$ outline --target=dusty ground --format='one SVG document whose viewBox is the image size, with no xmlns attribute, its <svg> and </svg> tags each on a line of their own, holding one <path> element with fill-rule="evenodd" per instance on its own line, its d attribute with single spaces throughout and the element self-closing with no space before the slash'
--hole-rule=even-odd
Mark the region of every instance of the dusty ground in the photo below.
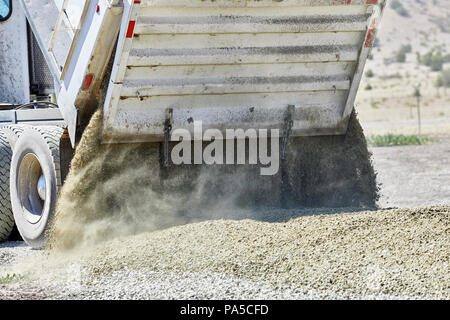
<svg viewBox="0 0 450 320">
<path fill-rule="evenodd" d="M 84 251 L 52 256 L 44 252 L 32 250 L 20 243 L 0 244 L 0 276 L 15 272 L 26 277 L 0 285 L 0 299 L 95 298 L 126 299 L 237 299 L 338 299 L 343 298 L 400 299 L 450 298 L 450 280 L 448 270 L 450 244 L 449 225 L 450 210 L 448 206 L 433 209 L 354 212 L 350 209 L 328 209 L 267 211 L 263 220 L 225 221 L 203 222 L 119 239 Z M 434 204 L 450 204 L 449 169 L 450 140 L 444 140 L 439 144 L 383 148 L 373 148 L 374 164 L 382 184 L 381 206 L 413 207 Z M 244 217 L 251 217 L 250 213 L 243 212 Z"/>
<path fill-rule="evenodd" d="M 416 52 L 422 54 L 439 45 L 444 54 L 450 51 L 450 32 L 444 32 L 438 25 L 447 22 L 450 11 L 447 0 L 425 1 L 403 0 L 410 17 L 402 17 L 387 7 L 378 37 L 378 46 L 372 51 L 373 57 L 365 68 L 374 72 L 374 77 L 364 77 L 356 101 L 356 108 L 366 135 L 393 133 L 402 134 L 418 134 L 418 112 L 413 94 L 413 85 L 420 82 L 422 95 L 421 104 L 422 134 L 440 138 L 441 143 L 418 146 L 373 148 L 374 164 L 381 187 L 380 208 L 397 207 L 403 208 L 447 205 L 433 209 L 354 212 L 350 209 L 287 210 L 267 213 L 265 220 L 203 222 L 120 239 L 80 253 L 74 252 L 68 256 L 48 256 L 45 252 L 32 250 L 21 243 L 0 244 L 0 299 L 93 298 L 175 299 L 192 298 L 217 299 L 230 298 L 245 299 L 390 298 L 433 298 L 450 299 L 449 253 L 450 249 L 449 219 L 450 191 L 450 92 L 433 87 L 438 74 L 417 63 Z M 392 62 L 396 49 L 411 43 L 412 50 L 404 63 Z M 17 280 L 1 283 L 6 273 L 19 273 Z M 234 212 L 235 216 L 252 217 L 248 212 Z M 120 262 L 126 260 L 130 268 Z"/>
<path fill-rule="evenodd" d="M 378 173 L 378 181 L 382 184 L 381 189 L 381 197 L 379 202 L 379 206 L 384 207 L 414 207 L 443 204 L 450 205 L 450 138 L 441 138 L 441 143 L 418 146 L 407 146 L 372 148 L 374 159 L 374 164 L 375 168 Z"/>
<path fill-rule="evenodd" d="M 1 272 L 18 272 L 19 279 L 0 285 L 0 299 L 16 298 L 35 299 L 55 298 L 62 299 L 259 299 L 450 299 L 450 277 L 448 270 L 450 244 L 449 239 L 450 207 L 433 207 L 415 210 L 405 209 L 353 212 L 305 216 L 301 209 L 288 212 L 277 210 L 276 214 L 285 213 L 301 216 L 281 223 L 246 220 L 216 220 L 190 224 L 132 236 L 121 237 L 111 241 L 69 252 L 34 252 L 16 244 L 2 245 L 0 251 L 6 264 L 0 267 Z M 13 264 L 20 259 L 23 263 Z"/>
</svg>

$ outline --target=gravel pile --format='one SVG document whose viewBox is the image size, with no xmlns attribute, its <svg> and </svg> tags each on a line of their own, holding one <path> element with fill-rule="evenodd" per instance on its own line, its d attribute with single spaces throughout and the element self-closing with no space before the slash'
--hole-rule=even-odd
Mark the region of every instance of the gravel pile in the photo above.
<svg viewBox="0 0 450 320">
<path fill-rule="evenodd" d="M 449 253 L 450 249 L 450 207 L 431 207 L 422 209 L 401 209 L 359 212 L 328 215 L 302 216 L 285 222 L 266 222 L 251 220 L 221 220 L 200 222 L 132 236 L 122 237 L 98 245 L 92 248 L 85 247 L 70 251 L 46 251 L 20 271 L 29 278 L 29 285 L 39 288 L 46 285 L 51 295 L 66 298 L 74 297 L 83 298 L 244 298 L 249 299 L 270 298 L 274 299 L 299 298 L 373 298 L 450 299 Z M 267 216 L 283 215 L 283 211 L 268 212 Z M 22 281 L 7 286 L 20 286 Z"/>
</svg>

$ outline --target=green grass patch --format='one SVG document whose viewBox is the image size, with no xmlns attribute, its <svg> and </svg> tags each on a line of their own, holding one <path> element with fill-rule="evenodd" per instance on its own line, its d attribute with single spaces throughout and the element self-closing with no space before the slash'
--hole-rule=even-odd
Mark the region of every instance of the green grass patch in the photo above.
<svg viewBox="0 0 450 320">
<path fill-rule="evenodd" d="M 6 276 L 0 277 L 0 284 L 3 284 L 8 283 L 12 281 L 17 278 L 16 274 L 11 274 L 13 275 L 7 274 Z"/>
<path fill-rule="evenodd" d="M 370 147 L 384 147 L 388 146 L 411 145 L 420 145 L 435 142 L 437 142 L 437 139 L 430 138 L 426 137 L 420 137 L 417 135 L 403 135 L 387 134 L 385 135 L 374 135 L 366 138 L 367 142 Z"/>
</svg>

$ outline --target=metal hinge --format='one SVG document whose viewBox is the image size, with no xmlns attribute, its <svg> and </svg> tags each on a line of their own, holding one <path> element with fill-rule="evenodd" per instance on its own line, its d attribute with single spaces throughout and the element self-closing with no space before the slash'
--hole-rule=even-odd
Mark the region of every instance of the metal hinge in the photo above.
<svg viewBox="0 0 450 320">
<path fill-rule="evenodd" d="M 168 168 L 169 164 L 169 145 L 170 139 L 173 123 L 173 110 L 172 108 L 168 108 L 167 110 L 166 108 L 166 118 L 164 124 L 164 159 L 163 166 Z"/>
</svg>

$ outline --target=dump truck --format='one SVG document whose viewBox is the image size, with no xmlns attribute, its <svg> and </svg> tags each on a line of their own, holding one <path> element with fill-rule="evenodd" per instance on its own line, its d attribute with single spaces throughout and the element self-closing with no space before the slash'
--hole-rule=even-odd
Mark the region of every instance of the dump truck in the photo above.
<svg viewBox="0 0 450 320">
<path fill-rule="evenodd" d="M 56 0 L 2 0 L 0 4 L 0 185 L 1 200 L 0 215 L 0 241 L 6 240 L 15 225 L 23 239 L 32 247 L 42 247 L 57 203 L 58 193 L 69 171 L 69 164 L 91 116 L 101 106 L 103 110 L 102 144 L 152 143 L 161 145 L 161 167 L 170 167 L 169 148 L 177 141 L 172 134 L 179 129 L 192 133 L 192 143 L 203 138 L 195 135 L 194 124 L 201 122 L 203 130 L 213 129 L 226 135 L 228 129 L 278 129 L 280 134 L 269 139 L 279 139 L 282 167 L 297 166 L 286 157 L 287 140 L 290 149 L 302 154 L 302 146 L 312 140 L 312 149 L 320 147 L 314 137 L 329 137 L 330 146 L 347 143 L 345 139 L 352 121 L 355 98 L 385 4 L 383 0 Z M 290 192 L 299 193 L 304 205 L 313 204 L 303 185 L 307 184 L 334 183 L 303 175 L 289 179 Z M 331 151 L 326 148 L 315 153 L 304 152 L 303 161 L 320 163 L 321 155 Z M 351 167 L 357 177 L 363 175 L 356 165 L 338 156 L 333 159 Z M 282 170 L 280 177 L 282 193 L 286 191 L 283 184 L 290 170 Z M 330 193 L 339 193 L 345 186 L 337 184 Z"/>
</svg>

